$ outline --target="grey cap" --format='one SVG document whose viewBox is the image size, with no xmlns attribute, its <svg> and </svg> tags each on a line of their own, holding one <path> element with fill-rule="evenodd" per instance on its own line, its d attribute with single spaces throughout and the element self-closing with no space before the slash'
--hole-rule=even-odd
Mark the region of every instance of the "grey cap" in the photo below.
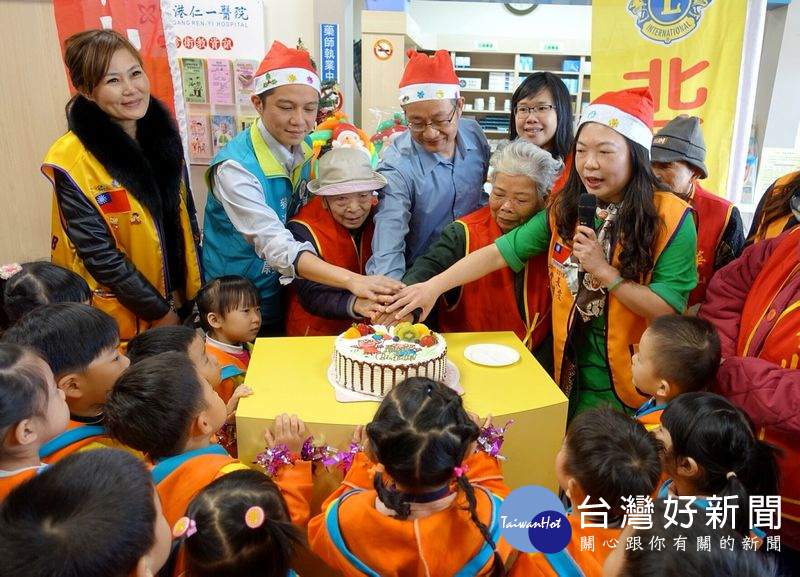
<svg viewBox="0 0 800 577">
<path fill-rule="evenodd" d="M 700 119 L 695 116 L 678 116 L 665 125 L 653 138 L 651 149 L 651 162 L 665 162 L 683 161 L 699 169 L 702 173 L 702 178 L 707 178 L 708 174 L 705 164 L 706 150 L 704 139 L 700 126 Z"/>
</svg>

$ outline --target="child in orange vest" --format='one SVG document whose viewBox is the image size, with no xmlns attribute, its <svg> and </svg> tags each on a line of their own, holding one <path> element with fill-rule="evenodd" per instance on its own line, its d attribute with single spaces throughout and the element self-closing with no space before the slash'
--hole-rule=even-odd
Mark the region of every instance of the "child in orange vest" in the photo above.
<svg viewBox="0 0 800 577">
<path fill-rule="evenodd" d="M 572 537 L 566 549 L 556 554 L 521 553 L 509 573 L 510 577 L 576 575 L 598 577 L 602 575 L 604 561 L 616 545 L 630 497 L 650 496 L 656 488 L 661 468 L 656 440 L 646 432 L 643 426 L 622 412 L 609 409 L 593 409 L 578 415 L 571 423 L 555 462 L 556 474 L 559 484 L 574 506 L 567 517 L 572 529 Z"/>
<path fill-rule="evenodd" d="M 96 308 L 80 303 L 65 302 L 41 306 L 28 313 L 3 335 L 3 341 L 29 346 L 47 360 L 59 388 L 64 391 L 71 416 L 67 430 L 40 447 L 40 456 L 43 462 L 52 463 L 76 451 L 113 445 L 104 425 L 103 405 L 109 392 L 118 378 L 129 365 L 129 360 L 119 350 L 120 342 L 118 326 L 114 318 Z"/>
<path fill-rule="evenodd" d="M 250 360 L 251 343 L 258 335 L 261 325 L 260 295 L 253 283 L 244 277 L 231 275 L 213 279 L 205 284 L 198 293 L 196 299 L 201 325 L 206 334 L 206 350 L 217 359 L 222 369 L 222 382 L 219 388 L 220 396 L 227 402 L 231 399 L 237 387 L 243 383 Z"/>
<path fill-rule="evenodd" d="M 258 575 L 262 577 L 284 577 L 297 575 L 289 568 L 295 553 L 303 549 L 305 541 L 302 529 L 293 523 L 292 504 L 287 504 L 288 497 L 275 483 L 262 473 L 252 470 L 234 472 L 217 479 L 196 496 L 175 528 L 175 535 L 183 541 L 179 543 L 181 559 L 179 563 L 186 567 L 186 574 L 195 577 L 210 577 L 220 575 Z M 308 504 L 300 503 L 301 508 L 308 510 Z M 177 577 L 183 574 L 180 569 L 174 573 Z"/>
<path fill-rule="evenodd" d="M 202 334 L 189 327 L 177 325 L 153 328 L 138 335 L 129 341 L 126 353 L 132 364 L 157 354 L 172 351 L 186 353 L 198 371 L 225 400 L 221 390 L 222 384 L 221 369 L 217 358 L 209 354 Z M 232 456 L 237 457 L 235 426 L 235 413 L 241 398 L 252 394 L 252 389 L 242 384 L 235 389 L 226 404 L 227 416 L 226 423 L 217 434 L 220 444 L 224 446 Z"/>
<path fill-rule="evenodd" d="M 696 392 L 678 396 L 664 410 L 661 427 L 653 432 L 663 445 L 662 464 L 669 478 L 659 489 L 658 498 L 694 497 L 693 506 L 703 510 L 713 506 L 713 497 L 717 497 L 721 512 L 723 497 L 734 497 L 735 512 L 729 526 L 744 536 L 750 535 L 755 539 L 762 540 L 765 534 L 753 525 L 750 496 L 778 496 L 779 471 L 773 447 L 758 439 L 750 419 L 739 409 L 722 396 L 706 392 Z"/>
<path fill-rule="evenodd" d="M 226 418 L 225 404 L 206 379 L 201 376 L 187 355 L 175 352 L 166 352 L 143 360 L 132 366 L 122 377 L 109 395 L 106 405 L 107 426 L 113 437 L 145 454 L 153 463 L 152 474 L 164 508 L 164 515 L 171 527 L 184 514 L 188 505 L 197 493 L 216 479 L 228 473 L 249 468 L 230 456 L 223 447 L 211 441 L 212 435 L 219 430 Z M 310 462 L 303 461 L 281 469 L 277 482 L 287 478 L 287 484 L 310 493 L 311 481 Z M 299 438 L 304 431 L 304 426 L 297 425 L 292 429 Z M 274 438 L 266 435 L 268 443 Z"/>
<path fill-rule="evenodd" d="M 648 431 L 660 426 L 662 414 L 668 403 L 680 394 L 701 390 L 711 383 L 720 365 L 721 353 L 720 339 L 714 326 L 706 320 L 697 317 L 672 314 L 657 317 L 644 332 L 640 341 L 638 351 L 632 358 L 632 381 L 638 392 L 651 398 L 638 409 L 635 415 Z"/>
<path fill-rule="evenodd" d="M 498 460 L 484 452 L 473 453 L 481 430 L 464 409 L 460 397 L 444 385 L 426 378 L 410 378 L 393 388 L 381 403 L 371 423 L 366 426 L 366 436 L 359 427 L 354 440 L 368 442 L 365 452 L 357 452 L 342 485 L 323 504 L 323 513 L 313 518 L 309 524 L 308 532 L 311 549 L 327 563 L 347 576 L 410 575 L 471 575 L 504 575 L 503 563 L 512 550 L 499 537 L 499 505 L 510 490 L 504 483 Z"/>
<path fill-rule="evenodd" d="M 0 345 L 0 440 L 0 502 L 4 499 L 12 489 L 24 481 L 36 475 L 45 465 L 40 462 L 39 451 L 40 446 L 66 430 L 69 419 L 69 410 L 66 404 L 64 392 L 57 387 L 52 372 L 46 362 L 34 352 L 21 346 L 6 343 Z"/>
<path fill-rule="evenodd" d="M 170 548 L 170 533 L 161 511 L 160 503 L 145 465 L 136 457 L 125 451 L 106 449 L 76 453 L 51 466 L 12 491 L 0 508 L 0 565 L 3 577 L 58 577 L 62 576 L 99 577 L 133 577 L 157 575 L 167 558 Z"/>
</svg>

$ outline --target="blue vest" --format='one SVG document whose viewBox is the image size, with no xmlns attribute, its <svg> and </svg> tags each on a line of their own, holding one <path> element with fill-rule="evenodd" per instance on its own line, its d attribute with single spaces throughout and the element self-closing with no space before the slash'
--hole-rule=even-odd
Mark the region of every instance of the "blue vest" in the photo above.
<svg viewBox="0 0 800 577">
<path fill-rule="evenodd" d="M 266 204 L 273 209 L 284 225 L 306 201 L 306 184 L 310 177 L 312 151 L 308 138 L 302 144 L 305 155 L 305 162 L 294 170 L 291 180 L 269 150 L 258 129 L 257 123 L 253 123 L 250 129 L 240 133 L 215 156 L 205 176 L 209 191 L 205 211 L 203 237 L 203 272 L 205 281 L 225 275 L 238 275 L 246 277 L 254 283 L 261 297 L 262 323 L 267 324 L 282 323 L 285 311 L 283 295 L 279 281 L 280 274 L 256 254 L 253 247 L 233 226 L 222 205 L 212 194 L 213 182 L 213 171 L 215 166 L 227 160 L 234 160 L 240 164 L 258 180 L 262 188 Z"/>
</svg>

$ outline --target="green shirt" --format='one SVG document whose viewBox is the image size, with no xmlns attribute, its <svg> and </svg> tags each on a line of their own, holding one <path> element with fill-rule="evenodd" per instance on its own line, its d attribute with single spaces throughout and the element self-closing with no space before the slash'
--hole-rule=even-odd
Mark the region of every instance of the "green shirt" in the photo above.
<svg viewBox="0 0 800 577">
<path fill-rule="evenodd" d="M 593 320 L 577 331 L 574 337 L 578 367 L 578 383 L 571 395 L 570 415 L 607 401 L 617 407 L 624 407 L 611 389 L 608 364 L 605 356 L 606 346 L 606 318 L 604 316 Z M 686 309 L 689 294 L 697 284 L 696 253 L 697 236 L 693 219 L 685 218 L 655 264 L 647 287 L 680 313 Z M 551 234 L 548 217 L 543 211 L 524 224 L 496 240 L 498 249 L 511 268 L 516 271 L 523 267 L 525 260 L 549 249 Z M 595 225 L 599 226 L 600 220 L 596 218 Z"/>
</svg>

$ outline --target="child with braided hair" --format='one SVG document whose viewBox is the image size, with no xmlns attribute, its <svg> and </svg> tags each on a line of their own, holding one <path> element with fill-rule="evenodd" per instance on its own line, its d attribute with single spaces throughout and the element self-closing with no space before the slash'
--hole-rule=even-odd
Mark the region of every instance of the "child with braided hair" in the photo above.
<svg viewBox="0 0 800 577">
<path fill-rule="evenodd" d="M 505 576 L 504 563 L 511 551 L 510 547 L 499 539 L 499 508 L 501 501 L 510 491 L 503 481 L 501 469 L 496 459 L 484 452 L 474 452 L 481 428 L 463 407 L 460 397 L 446 386 L 426 378 L 409 378 L 390 391 L 365 429 L 357 428 L 353 441 L 365 443 L 364 452 L 357 452 L 343 483 L 323 504 L 323 513 L 313 518 L 309 524 L 308 532 L 310 548 L 327 563 L 347 576 L 484 575 Z"/>
</svg>

